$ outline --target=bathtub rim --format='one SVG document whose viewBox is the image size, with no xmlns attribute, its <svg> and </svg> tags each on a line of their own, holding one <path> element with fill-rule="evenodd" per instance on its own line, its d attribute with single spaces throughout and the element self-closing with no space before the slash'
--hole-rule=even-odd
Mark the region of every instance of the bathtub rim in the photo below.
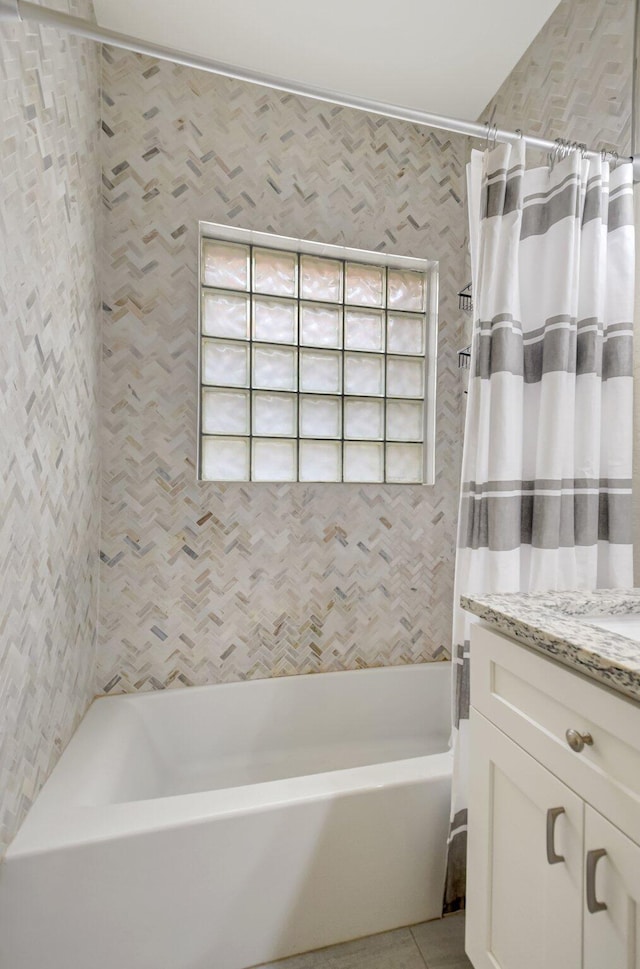
<svg viewBox="0 0 640 969">
<path fill-rule="evenodd" d="M 439 753 L 384 763 L 314 774 L 220 790 L 166 796 L 158 798 L 38 813 L 35 817 L 30 814 L 6 853 L 5 861 L 52 851 L 182 827 L 201 824 L 220 819 L 274 810 L 297 803 L 328 800 L 371 792 L 377 789 L 392 789 L 451 777 L 453 762 L 452 750 Z"/>
<path fill-rule="evenodd" d="M 320 674 L 300 674 L 133 694 L 96 697 L 6 853 L 6 861 L 42 853 L 211 821 L 216 819 L 278 809 L 285 805 L 314 800 L 325 800 L 450 777 L 452 772 L 452 755 L 449 749 L 420 756 L 232 787 L 135 800 L 87 805 L 75 804 L 70 793 L 77 770 L 81 769 L 91 743 L 91 731 L 99 729 L 101 719 L 108 714 L 110 704 L 133 704 L 169 702 L 178 694 L 196 696 L 218 689 L 230 690 L 286 683 L 293 689 L 295 682 L 313 677 L 331 678 L 357 674 L 407 676 L 416 671 L 438 677 L 450 672 L 450 662 L 438 662 L 331 672 Z"/>
<path fill-rule="evenodd" d="M 392 666 L 380 666 L 350 669 L 273 675 L 192 686 L 181 684 L 160 689 L 119 693 L 99 694 L 94 697 L 87 712 L 101 701 L 160 702 L 176 695 L 184 696 L 188 695 L 198 696 L 215 688 L 231 692 L 243 687 L 272 685 L 277 686 L 305 681 L 321 679 L 327 681 L 334 678 L 379 676 L 383 675 L 404 676 L 417 671 L 443 677 L 451 674 L 451 659 L 445 659 L 416 663 L 408 663 Z"/>
</svg>

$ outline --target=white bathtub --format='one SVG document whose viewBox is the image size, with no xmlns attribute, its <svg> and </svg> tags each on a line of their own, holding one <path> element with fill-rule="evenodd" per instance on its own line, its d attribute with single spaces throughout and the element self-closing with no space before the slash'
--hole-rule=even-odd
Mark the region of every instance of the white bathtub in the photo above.
<svg viewBox="0 0 640 969">
<path fill-rule="evenodd" d="M 348 939 L 440 916 L 450 795 L 449 712 L 449 663 L 303 676 L 101 699 L 93 704 L 37 800 L 0 868 L 0 966 L 7 969 L 239 969 Z"/>
</svg>

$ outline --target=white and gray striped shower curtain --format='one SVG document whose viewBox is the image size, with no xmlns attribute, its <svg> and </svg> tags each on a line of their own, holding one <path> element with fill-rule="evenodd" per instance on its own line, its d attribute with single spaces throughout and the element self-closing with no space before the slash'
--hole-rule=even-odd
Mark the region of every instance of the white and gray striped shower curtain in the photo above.
<svg viewBox="0 0 640 969">
<path fill-rule="evenodd" d="M 464 445 L 454 607 L 454 785 L 444 912 L 464 907 L 466 842 L 469 681 L 469 621 L 458 605 L 460 594 L 632 586 L 631 518 L 634 262 L 633 186 L 630 162 L 612 166 L 601 160 L 585 160 L 576 152 L 553 166 L 526 171 L 524 143 L 473 153 L 468 173 L 474 312 L 474 329 Z"/>
</svg>

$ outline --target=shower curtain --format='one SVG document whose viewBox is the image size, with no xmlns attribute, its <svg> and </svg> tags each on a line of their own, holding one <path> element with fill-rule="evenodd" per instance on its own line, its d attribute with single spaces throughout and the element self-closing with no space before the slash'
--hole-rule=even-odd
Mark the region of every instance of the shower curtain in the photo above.
<svg viewBox="0 0 640 969">
<path fill-rule="evenodd" d="M 458 606 L 460 594 L 631 586 L 633 582 L 631 532 L 632 420 L 632 328 L 634 297 L 633 186 L 631 164 L 586 159 L 577 151 L 553 165 L 526 171 L 524 143 L 473 153 L 468 172 L 474 325 L 464 445 L 455 585 L 453 656 L 454 774 L 444 911 L 464 908 L 465 882 L 469 692 L 469 617 Z"/>
</svg>

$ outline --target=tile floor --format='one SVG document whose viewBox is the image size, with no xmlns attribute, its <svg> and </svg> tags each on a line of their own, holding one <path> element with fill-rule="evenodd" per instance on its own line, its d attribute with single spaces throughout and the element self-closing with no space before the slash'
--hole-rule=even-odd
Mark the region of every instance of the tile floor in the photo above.
<svg viewBox="0 0 640 969">
<path fill-rule="evenodd" d="M 262 969 L 426 969 L 473 969 L 464 952 L 464 914 L 458 914 L 445 918 L 341 944 L 265 965 Z"/>
</svg>

